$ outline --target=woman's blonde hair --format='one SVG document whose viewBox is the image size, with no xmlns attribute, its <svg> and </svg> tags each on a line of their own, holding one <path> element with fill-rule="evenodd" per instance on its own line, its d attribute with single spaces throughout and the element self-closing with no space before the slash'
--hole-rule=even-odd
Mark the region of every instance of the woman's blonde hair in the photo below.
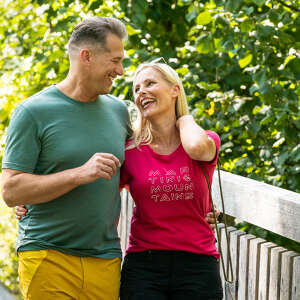
<svg viewBox="0 0 300 300">
<path fill-rule="evenodd" d="M 176 103 L 175 108 L 176 118 L 189 114 L 186 96 L 182 83 L 176 71 L 171 67 L 165 63 L 161 63 L 156 60 L 148 63 L 144 63 L 139 66 L 136 71 L 134 76 L 133 83 L 133 88 L 134 88 L 135 83 L 137 75 L 145 68 L 153 68 L 160 72 L 162 76 L 168 83 L 172 84 L 176 84 L 179 86 L 180 90 Z M 134 123 L 133 129 L 134 129 L 133 133 L 134 143 L 137 147 L 141 144 L 149 144 L 153 141 L 153 137 L 150 126 L 150 122 L 143 117 L 139 110 L 137 110 L 137 119 Z M 133 89 L 133 93 L 135 93 Z"/>
</svg>

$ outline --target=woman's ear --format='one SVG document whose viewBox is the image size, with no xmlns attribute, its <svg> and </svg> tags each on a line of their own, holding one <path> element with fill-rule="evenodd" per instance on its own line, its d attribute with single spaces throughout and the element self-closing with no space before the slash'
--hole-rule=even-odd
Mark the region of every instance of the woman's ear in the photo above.
<svg viewBox="0 0 300 300">
<path fill-rule="evenodd" d="M 179 98 L 178 97 L 180 93 L 180 88 L 178 84 L 174 84 L 172 87 L 171 93 L 173 97 Z"/>
</svg>

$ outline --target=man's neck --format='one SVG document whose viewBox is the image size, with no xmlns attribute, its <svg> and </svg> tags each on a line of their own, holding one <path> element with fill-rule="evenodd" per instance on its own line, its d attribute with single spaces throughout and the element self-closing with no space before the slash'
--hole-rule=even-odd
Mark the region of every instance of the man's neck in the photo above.
<svg viewBox="0 0 300 300">
<path fill-rule="evenodd" d="M 68 75 L 65 79 L 56 85 L 57 88 L 63 93 L 69 97 L 75 100 L 82 102 L 91 102 L 95 101 L 98 97 L 99 95 L 96 94 L 91 92 L 91 91 L 85 83 L 78 78 Z"/>
</svg>

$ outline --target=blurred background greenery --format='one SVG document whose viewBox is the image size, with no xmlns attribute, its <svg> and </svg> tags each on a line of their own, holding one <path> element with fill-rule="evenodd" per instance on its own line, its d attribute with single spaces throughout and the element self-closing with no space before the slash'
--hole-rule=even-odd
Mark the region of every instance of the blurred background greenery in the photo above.
<svg viewBox="0 0 300 300">
<path fill-rule="evenodd" d="M 213 0 L 203 1 L 181 0 L 130 0 L 108 1 L 86 0 L 1 0 L 0 6 L 0 159 L 2 158 L 7 127 L 13 110 L 17 104 L 44 88 L 63 79 L 68 69 L 68 60 L 66 52 L 66 44 L 72 30 L 77 23 L 87 16 L 114 16 L 125 22 L 129 33 L 124 64 L 125 76 L 116 80 L 112 93 L 124 100 L 132 100 L 131 79 L 137 65 L 142 62 L 162 56 L 179 72 L 184 84 L 192 113 L 202 127 L 216 131 L 222 139 L 221 158 L 225 170 L 297 192 L 300 190 L 300 116 L 299 111 L 300 97 L 300 35 L 299 0 L 282 1 L 260 0 Z M 13 248 L 16 222 L 11 211 L 1 201 L 0 218 L 0 280 L 9 288 L 16 292 L 16 259 Z M 274 235 L 270 232 L 246 223 L 239 223 L 239 227 L 247 231 L 299 252 L 299 244 Z"/>
</svg>

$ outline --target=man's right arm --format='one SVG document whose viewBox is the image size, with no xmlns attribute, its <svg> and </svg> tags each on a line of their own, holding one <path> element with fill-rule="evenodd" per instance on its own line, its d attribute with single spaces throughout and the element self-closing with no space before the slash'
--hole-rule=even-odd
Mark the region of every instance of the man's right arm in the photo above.
<svg viewBox="0 0 300 300">
<path fill-rule="evenodd" d="M 49 202 L 67 193 L 78 186 L 93 182 L 99 178 L 103 178 L 109 181 L 116 173 L 117 167 L 120 167 L 120 162 L 114 155 L 107 153 L 96 153 L 84 164 L 79 167 L 51 174 L 43 175 L 38 175 L 11 169 L 2 169 L 2 195 L 3 199 L 9 207 L 12 207 L 23 204 L 35 204 Z"/>
</svg>

